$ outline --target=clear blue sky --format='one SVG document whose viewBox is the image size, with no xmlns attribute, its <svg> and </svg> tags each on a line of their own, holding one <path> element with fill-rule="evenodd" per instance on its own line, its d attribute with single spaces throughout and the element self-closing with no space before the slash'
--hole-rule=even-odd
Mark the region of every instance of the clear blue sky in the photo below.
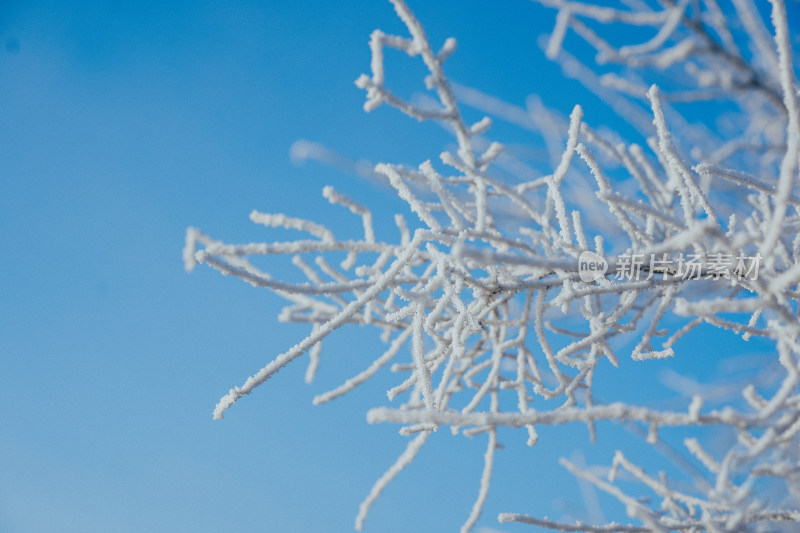
<svg viewBox="0 0 800 533">
<path fill-rule="evenodd" d="M 0 390 L 0 532 L 350 531 L 359 504 L 373 483 L 406 445 L 393 426 L 367 426 L 366 409 L 384 403 L 385 377 L 330 405 L 312 408 L 311 399 L 366 366 L 379 341 L 344 332 L 325 346 L 319 380 L 309 387 L 303 382 L 304 362 L 298 361 L 230 411 L 224 422 L 212 422 L 211 410 L 219 397 L 300 338 L 306 329 L 276 322 L 280 299 L 202 266 L 189 276 L 182 270 L 181 253 L 185 228 L 191 224 L 227 241 L 254 241 L 270 237 L 246 218 L 253 208 L 324 220 L 354 221 L 320 197 L 321 187 L 330 184 L 381 211 L 402 208 L 390 191 L 316 164 L 293 166 L 288 149 L 300 137 L 322 143 L 350 157 L 413 164 L 437 156 L 448 137 L 437 125 L 422 125 L 387 108 L 368 115 L 362 112 L 363 94 L 352 81 L 369 67 L 368 36 L 373 29 L 402 30 L 388 1 L 324 2 L 305 0 L 270 2 L 28 2 L 9 0 L 0 5 Z M 595 102 L 544 59 L 535 40 L 551 28 L 554 14 L 521 0 L 509 0 L 500 11 L 489 1 L 410 2 L 435 43 L 455 35 L 460 49 L 447 65 L 453 79 L 520 105 L 531 92 L 566 115 L 575 103 Z M 485 441 L 453 436 L 442 430 L 372 510 L 367 531 L 439 531 L 456 529 L 465 519 L 477 493 Z M 523 447 L 524 434 L 501 433 L 507 449 L 499 454 L 494 487 L 480 525 L 503 531 L 533 531 L 528 527 L 499 526 L 494 518 L 501 511 L 580 516 L 561 499 L 571 491 L 573 503 L 581 503 L 575 484 L 553 460 L 586 443 L 585 427 L 542 430 L 542 443 L 534 451 Z M 595 446 L 596 462 L 610 462 L 610 446 Z M 397 60 L 397 72 L 422 72 L 415 63 Z M 656 365 L 632 371 L 655 382 Z M 379 230 L 391 231 L 391 216 L 377 221 Z M 606 114 L 588 110 L 587 120 L 599 122 Z"/>
</svg>

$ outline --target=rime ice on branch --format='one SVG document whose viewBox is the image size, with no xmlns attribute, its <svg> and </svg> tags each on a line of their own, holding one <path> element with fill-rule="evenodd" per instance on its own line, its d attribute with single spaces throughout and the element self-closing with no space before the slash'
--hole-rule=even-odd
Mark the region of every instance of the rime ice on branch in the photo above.
<svg viewBox="0 0 800 533">
<path fill-rule="evenodd" d="M 611 421 L 642 426 L 652 446 L 660 446 L 659 427 L 727 427 L 737 439 L 724 453 L 713 452 L 698 438 L 686 438 L 684 450 L 704 466 L 689 489 L 677 490 L 666 477 L 655 477 L 617 451 L 605 479 L 564 459 L 565 469 L 622 502 L 631 524 L 564 523 L 510 512 L 498 518 L 564 531 L 775 531 L 784 523 L 799 521 L 800 355 L 798 309 L 800 273 L 800 195 L 797 190 L 800 125 L 795 74 L 786 10 L 782 0 L 771 2 L 771 31 L 750 0 L 734 0 L 722 7 L 716 0 L 601 3 L 537 0 L 557 10 L 554 28 L 545 53 L 597 94 L 646 139 L 647 148 L 586 124 L 577 105 L 566 122 L 534 101 L 526 111 L 448 81 L 443 66 L 457 46 L 452 37 L 436 50 L 403 0 L 391 0 L 409 36 L 373 32 L 371 72 L 355 82 L 367 95 L 367 112 L 385 103 L 416 119 L 441 123 L 454 135 L 457 147 L 413 168 L 383 163 L 375 167 L 407 204 L 412 222 L 396 214 L 397 237 L 375 235 L 371 211 L 327 186 L 322 196 L 362 219 L 363 238 L 342 241 L 325 225 L 280 214 L 251 213 L 253 223 L 301 231 L 307 236 L 288 242 L 230 245 L 189 228 L 184 255 L 187 271 L 200 263 L 277 293 L 289 302 L 279 319 L 310 324 L 309 335 L 224 396 L 214 411 L 214 419 L 297 357 L 309 354 L 308 382 L 319 369 L 321 342 L 337 328 L 358 324 L 374 326 L 388 348 L 342 385 L 313 399 L 321 404 L 347 393 L 386 367 L 400 377 L 387 398 L 398 406 L 370 409 L 368 421 L 401 423 L 400 434 L 412 437 L 406 450 L 377 482 L 357 513 L 356 529 L 361 529 L 369 509 L 390 481 L 411 462 L 432 433 L 444 425 L 467 436 L 487 434 L 487 446 L 477 499 L 461 531 L 469 531 L 478 519 L 489 490 L 499 426 L 524 428 L 528 446 L 538 443 L 537 426 L 584 423 L 594 441 L 596 422 Z M 694 395 L 684 410 L 666 411 L 619 402 L 601 403 L 592 394 L 597 365 L 681 356 L 675 343 L 705 323 L 748 339 L 756 335 L 772 340 L 782 373 L 771 388 L 757 375 L 727 407 L 708 409 L 703 393 Z M 458 96 L 469 106 L 541 134 L 552 157 L 552 173 L 542 175 L 486 137 L 492 122 L 488 116 L 471 124 L 464 119 Z M 428 70 L 425 84 L 436 96 L 435 106 L 402 98 L 385 85 L 383 56 L 388 50 L 420 58 Z M 692 254 L 702 279 L 687 279 L 672 269 L 644 268 L 638 277 L 614 277 L 615 257 L 625 254 L 674 261 Z M 723 102 L 738 109 L 719 132 L 693 125 L 679 112 L 681 102 Z M 261 255 L 288 255 L 307 281 L 297 284 L 276 280 L 250 262 Z M 588 249 L 606 259 L 611 269 L 593 282 L 580 281 L 577 257 Z M 714 258 L 759 255 L 764 261 L 756 279 L 735 268 L 713 270 Z M 619 43 L 603 37 L 608 24 L 651 28 L 653 36 L 645 42 Z M 597 66 L 584 66 L 562 48 L 573 33 L 597 50 Z M 780 510 L 762 498 L 756 487 L 768 477 L 787 495 Z M 627 494 L 614 482 L 620 469 L 640 483 L 650 500 Z M 571 180 L 592 184 L 594 195 L 576 194 Z M 635 190 L 610 174 L 635 179 Z M 633 340 L 633 351 L 619 348 Z"/>
</svg>

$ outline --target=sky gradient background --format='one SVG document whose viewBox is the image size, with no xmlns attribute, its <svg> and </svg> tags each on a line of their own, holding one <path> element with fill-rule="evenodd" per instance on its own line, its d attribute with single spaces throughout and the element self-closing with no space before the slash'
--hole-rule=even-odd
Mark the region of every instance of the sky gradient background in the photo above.
<svg viewBox="0 0 800 533">
<path fill-rule="evenodd" d="M 359 221 L 321 198 L 322 187 L 329 184 L 376 210 L 378 233 L 395 238 L 391 213 L 405 209 L 390 190 L 318 164 L 292 165 L 288 149 L 299 138 L 319 142 L 349 157 L 414 165 L 438 155 L 449 136 L 435 124 L 420 124 L 385 106 L 368 116 L 361 108 L 365 96 L 352 82 L 369 68 L 368 38 L 371 30 L 404 31 L 388 2 L 209 2 L 60 2 L 8 1 L 0 4 L 0 332 L 2 415 L 0 419 L 0 532 L 350 531 L 361 499 L 406 445 L 394 426 L 368 426 L 365 411 L 385 402 L 386 374 L 332 404 L 313 408 L 310 399 L 364 368 L 382 345 L 354 328 L 326 341 L 317 382 L 304 384 L 305 360 L 297 361 L 229 411 L 224 421 L 212 422 L 211 411 L 220 396 L 305 335 L 305 327 L 277 323 L 279 298 L 202 266 L 187 276 L 180 261 L 185 231 L 190 224 L 229 242 L 259 241 L 274 235 L 248 221 L 251 209 L 329 221 L 338 232 L 358 231 Z M 536 39 L 552 27 L 554 14 L 528 2 L 512 0 L 495 10 L 489 1 L 410 3 L 435 44 L 456 36 L 460 48 L 446 65 L 452 79 L 520 105 L 531 92 L 566 116 L 576 102 L 584 105 L 588 123 L 608 121 L 610 114 L 544 58 Z M 367 521 L 367 531 L 450 531 L 465 521 L 477 492 L 485 442 L 440 431 L 377 503 Z M 578 485 L 554 461 L 588 442 L 585 427 L 543 429 L 537 449 L 525 449 L 523 433 L 500 432 L 507 449 L 498 455 L 494 485 L 479 526 L 504 531 L 533 531 L 531 527 L 496 524 L 498 511 L 584 518 Z M 422 89 L 422 68 L 413 60 L 389 58 L 388 82 L 411 92 Z M 631 400 L 654 387 L 663 365 L 657 362 L 628 371 L 624 386 Z M 709 336 L 672 369 L 703 375 L 712 363 L 698 363 L 710 343 L 724 347 L 725 338 Z M 610 462 L 612 445 L 595 446 L 586 461 Z"/>
</svg>

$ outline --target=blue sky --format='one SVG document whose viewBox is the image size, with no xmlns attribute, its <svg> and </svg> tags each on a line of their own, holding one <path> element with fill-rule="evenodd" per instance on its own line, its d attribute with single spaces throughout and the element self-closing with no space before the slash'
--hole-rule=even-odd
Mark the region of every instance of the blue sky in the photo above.
<svg viewBox="0 0 800 533">
<path fill-rule="evenodd" d="M 304 363 L 298 361 L 236 406 L 222 422 L 211 422 L 211 410 L 219 397 L 304 335 L 305 328 L 278 323 L 279 298 L 202 267 L 187 276 L 180 261 L 184 232 L 190 224 L 233 243 L 270 237 L 247 220 L 252 209 L 341 222 L 343 232 L 355 222 L 321 198 L 320 189 L 329 184 L 382 212 L 403 208 L 390 191 L 317 164 L 292 165 L 288 149 L 297 138 L 319 142 L 352 158 L 413 164 L 436 157 L 448 139 L 444 131 L 383 108 L 369 115 L 362 112 L 363 94 L 352 81 L 369 67 L 368 37 L 372 30 L 403 31 L 387 1 L 178 3 L 26 2 L 10 0 L 0 5 L 0 342 L 3 415 L 0 421 L 0 532 L 171 531 L 350 531 L 359 504 L 373 483 L 406 445 L 394 427 L 366 425 L 366 408 L 384 403 L 385 377 L 330 405 L 312 407 L 311 399 L 364 367 L 381 344 L 352 330 L 327 342 L 317 383 L 303 383 Z M 434 43 L 455 35 L 460 48 L 446 66 L 453 79 L 518 104 L 534 91 L 550 106 L 567 114 L 574 104 L 596 102 L 543 58 L 536 39 L 551 29 L 553 14 L 528 2 L 511 0 L 499 11 L 489 1 L 411 2 Z M 388 489 L 367 520 L 367 531 L 452 530 L 464 521 L 477 493 L 485 441 L 452 436 L 445 431 L 437 433 L 415 463 Z M 577 495 L 576 484 L 553 461 L 587 442 L 585 427 L 543 430 L 540 446 L 529 451 L 518 432 L 500 434 L 509 449 L 498 456 L 496 480 L 480 525 L 504 531 L 533 530 L 496 524 L 496 513 L 510 511 L 554 516 L 571 510 L 556 493 Z M 400 74 L 422 72 L 412 60 L 390 59 L 389 81 L 419 91 L 421 77 L 406 82 Z M 659 363 L 631 371 L 652 381 Z M 610 447 L 593 447 L 598 462 L 608 462 Z M 587 120 L 597 122 L 608 116 L 587 106 Z M 376 220 L 378 230 L 391 231 L 392 217 Z"/>
</svg>

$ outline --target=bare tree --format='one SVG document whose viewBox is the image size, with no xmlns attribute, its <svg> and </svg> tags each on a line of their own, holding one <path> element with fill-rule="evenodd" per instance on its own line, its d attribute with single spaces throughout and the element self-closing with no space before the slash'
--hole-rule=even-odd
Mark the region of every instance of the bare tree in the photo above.
<svg viewBox="0 0 800 533">
<path fill-rule="evenodd" d="M 366 93 L 365 111 L 387 104 L 420 121 L 438 121 L 454 135 L 456 146 L 414 168 L 384 163 L 362 172 L 383 177 L 406 203 L 414 218 L 395 215 L 399 237 L 385 241 L 373 232 L 372 211 L 326 186 L 323 197 L 350 210 L 363 221 L 363 238 L 341 240 L 325 225 L 280 214 L 251 213 L 253 223 L 302 231 L 308 237 L 288 242 L 226 244 L 190 227 L 184 254 L 187 271 L 199 262 L 275 292 L 289 301 L 279 319 L 310 324 L 311 333 L 223 397 L 214 410 L 215 419 L 294 359 L 308 353 L 308 382 L 317 372 L 322 341 L 337 328 L 354 324 L 374 326 L 388 347 L 361 372 L 313 401 L 318 405 L 344 395 L 388 365 L 400 377 L 387 398 L 398 406 L 371 408 L 368 421 L 401 423 L 400 433 L 410 438 L 406 450 L 375 484 L 357 514 L 356 529 L 361 529 L 371 505 L 401 470 L 408 466 L 433 432 L 446 425 L 456 433 L 486 436 L 485 461 L 478 496 L 461 531 L 469 531 L 478 519 L 489 490 L 499 426 L 521 427 L 529 446 L 537 445 L 537 427 L 584 423 L 594 441 L 596 423 L 607 421 L 645 430 L 647 442 L 690 475 L 691 483 L 676 484 L 666 475 L 655 475 L 617 451 L 609 467 L 585 469 L 563 459 L 566 470 L 621 501 L 631 521 L 627 524 L 562 523 L 515 513 L 501 513 L 499 519 L 566 531 L 617 532 L 712 531 L 797 531 L 800 489 L 800 356 L 798 308 L 800 273 L 800 198 L 797 194 L 800 116 L 787 10 L 783 0 L 771 0 L 771 22 L 751 0 L 620 0 L 617 6 L 561 0 L 536 0 L 558 12 L 544 52 L 601 98 L 646 141 L 646 147 L 626 140 L 608 128 L 590 128 L 577 105 L 567 121 L 532 98 L 524 109 L 448 81 L 443 65 L 457 47 L 452 37 L 436 50 L 404 0 L 391 0 L 408 33 L 406 37 L 373 31 L 371 73 L 355 81 Z M 775 360 L 720 396 L 719 389 L 698 387 L 683 410 L 666 410 L 594 397 L 595 368 L 629 357 L 645 366 L 649 359 L 679 357 L 674 344 L 701 325 L 715 326 L 747 340 L 756 335 L 772 342 Z M 543 175 L 527 162 L 488 137 L 493 117 L 538 132 L 553 161 L 552 173 Z M 383 57 L 389 49 L 420 58 L 429 72 L 424 81 L 435 98 L 404 99 L 385 85 Z M 308 282 L 277 281 L 250 261 L 260 255 L 288 255 Z M 685 450 L 702 470 L 660 441 L 659 427 L 686 427 Z M 595 64 L 586 65 L 561 48 L 566 35 L 574 34 L 596 49 Z M 692 123 L 683 106 L 703 101 L 720 119 L 714 129 Z M 705 425 L 736 436 L 724 450 L 710 451 Z M 295 157 L 334 158 L 320 146 L 295 144 Z M 616 482 L 622 473 L 639 482 L 641 493 L 632 494 Z M 473 125 L 465 120 L 462 105 L 488 114 Z M 623 42 L 645 30 L 653 35 L 644 42 Z M 765 487 L 778 488 L 776 500 Z"/>
</svg>

